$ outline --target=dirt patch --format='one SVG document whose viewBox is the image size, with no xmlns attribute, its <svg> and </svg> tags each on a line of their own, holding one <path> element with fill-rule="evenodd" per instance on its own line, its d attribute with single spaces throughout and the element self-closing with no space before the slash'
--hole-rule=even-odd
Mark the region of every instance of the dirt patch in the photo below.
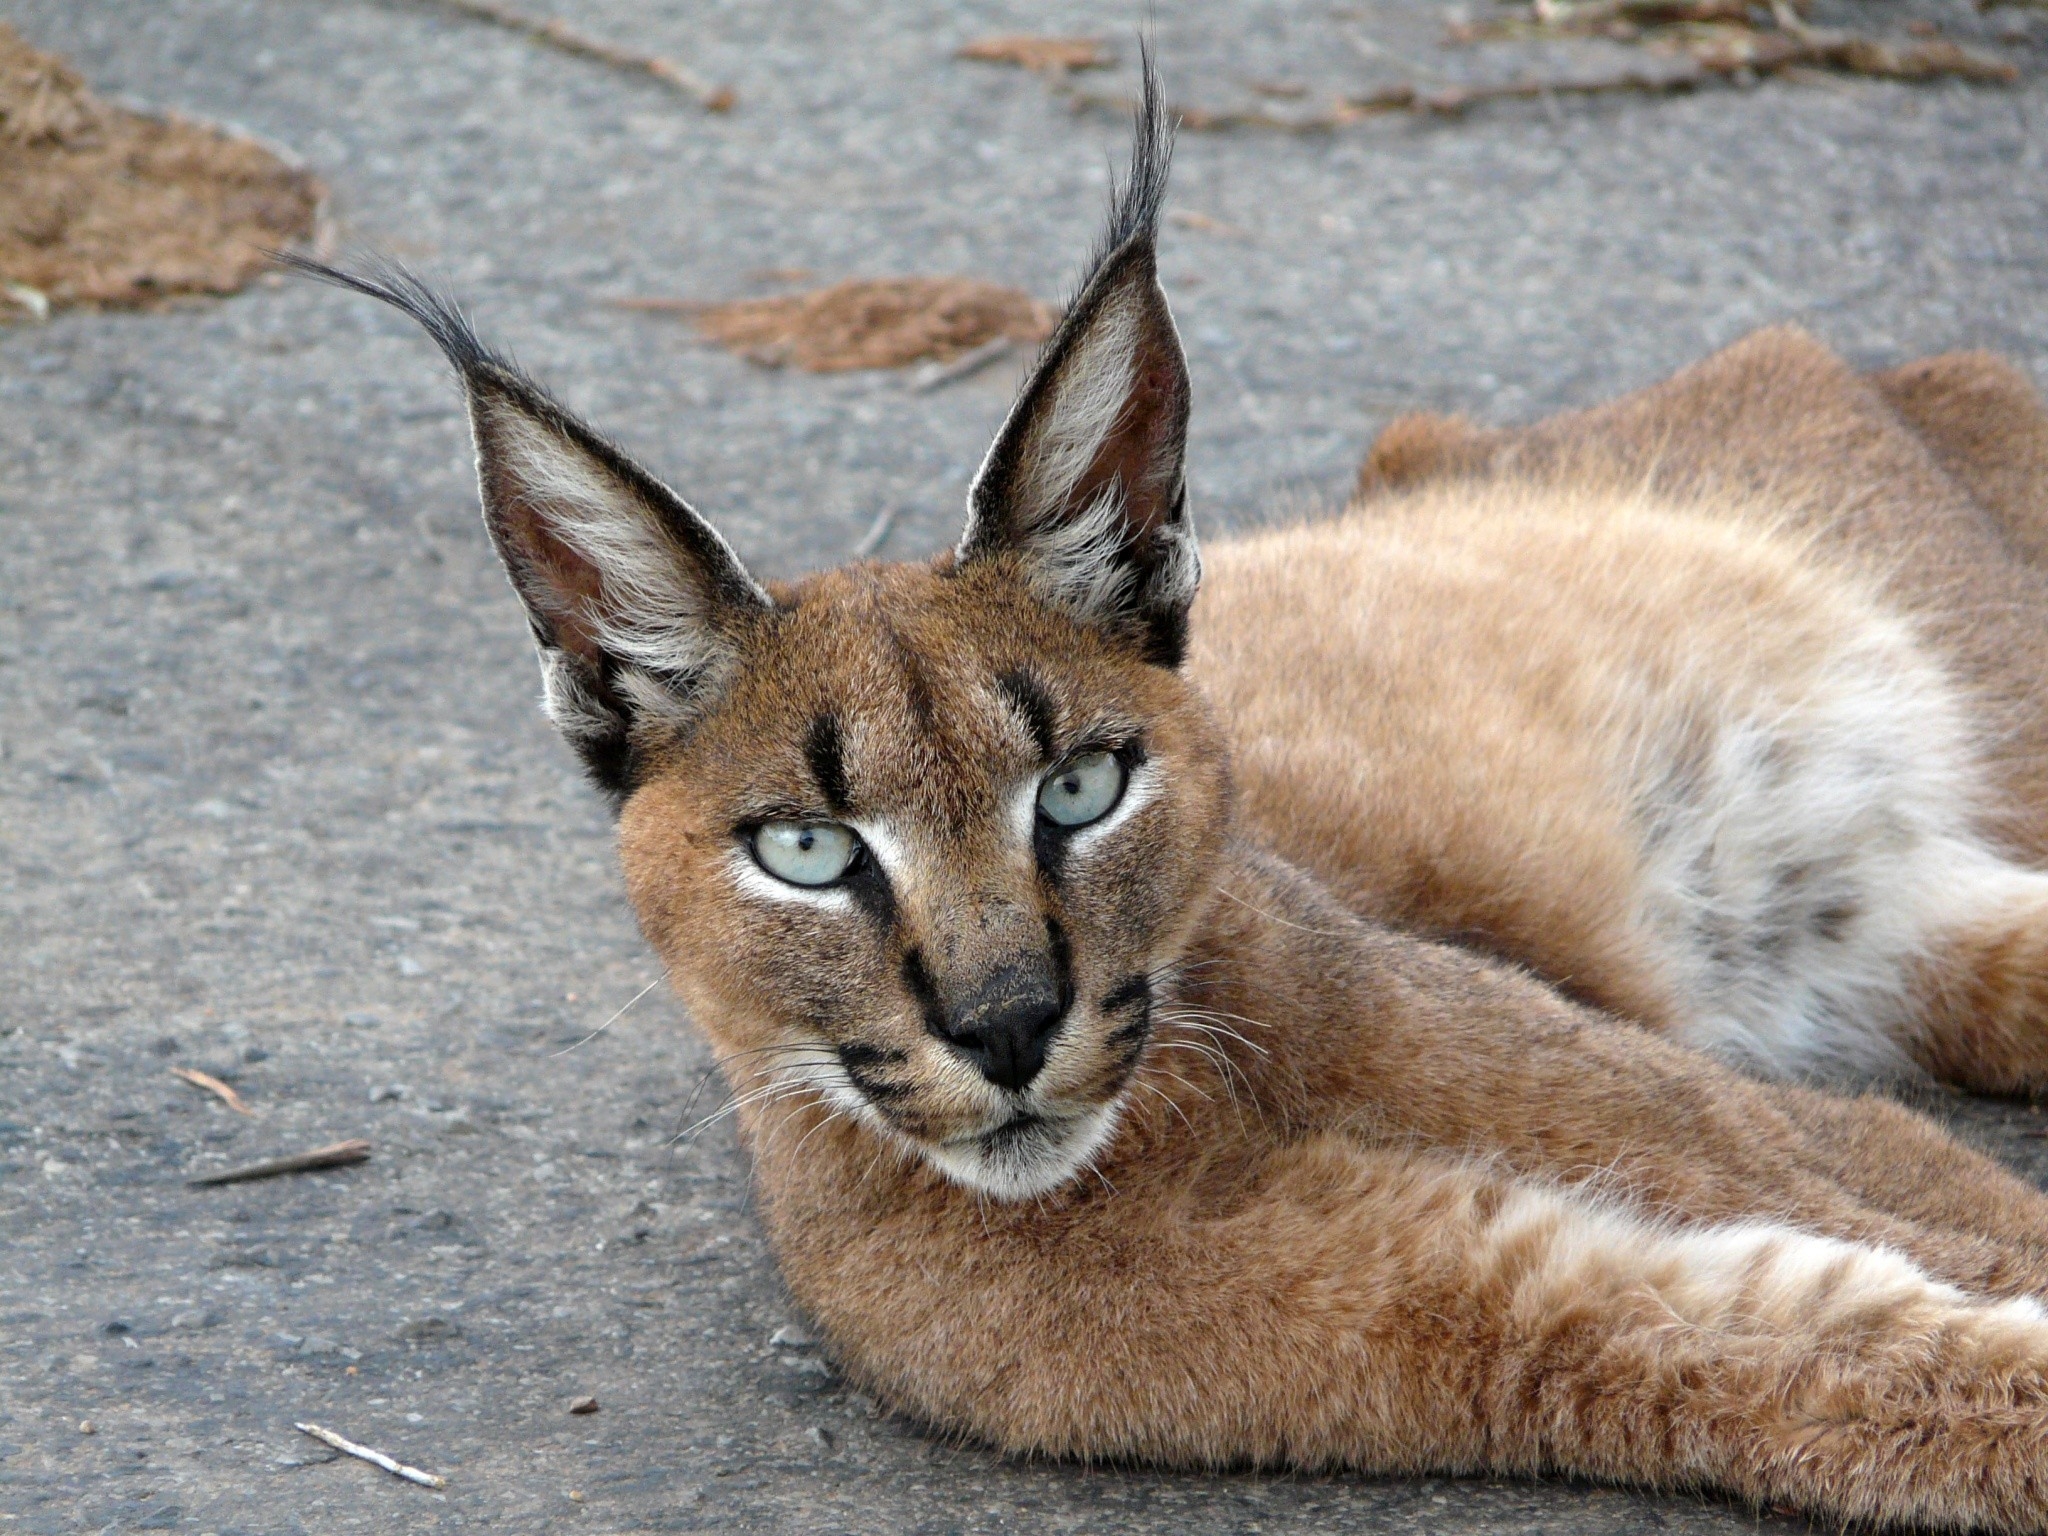
<svg viewBox="0 0 2048 1536">
<path fill-rule="evenodd" d="M 265 266 L 264 250 L 310 236 L 324 190 L 316 178 L 249 140 L 186 120 L 139 115 L 97 99 L 62 58 L 33 49 L 10 27 L 0 22 L 0 296 L 0 320 L 20 318 L 56 305 L 135 306 L 178 293 L 233 293 Z"/>
<path fill-rule="evenodd" d="M 707 336 L 760 363 L 823 372 L 904 367 L 924 360 L 950 361 L 1000 338 L 1030 345 L 1048 336 L 1058 316 L 1053 308 L 1020 291 L 980 280 L 961 277 L 909 277 L 847 281 L 811 292 L 690 307 L 696 325 Z"/>
</svg>

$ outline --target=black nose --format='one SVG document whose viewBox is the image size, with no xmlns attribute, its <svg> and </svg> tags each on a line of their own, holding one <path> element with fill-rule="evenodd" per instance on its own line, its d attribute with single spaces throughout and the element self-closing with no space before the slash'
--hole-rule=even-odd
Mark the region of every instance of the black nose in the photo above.
<svg viewBox="0 0 2048 1536">
<path fill-rule="evenodd" d="M 1024 1088 L 1042 1069 L 1049 1045 L 1061 1022 L 1064 1010 L 1047 961 L 1037 960 L 1008 965 L 986 980 L 962 1006 L 952 1013 L 944 1037 L 972 1061 L 993 1084 L 1015 1091 Z"/>
</svg>

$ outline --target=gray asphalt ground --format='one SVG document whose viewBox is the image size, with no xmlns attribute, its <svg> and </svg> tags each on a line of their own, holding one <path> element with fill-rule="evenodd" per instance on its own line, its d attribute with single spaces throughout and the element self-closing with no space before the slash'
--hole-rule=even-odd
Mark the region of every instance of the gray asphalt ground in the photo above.
<svg viewBox="0 0 2048 1536">
<path fill-rule="evenodd" d="M 1153 1473 L 1019 1464 L 925 1435 L 847 1390 L 803 1335 L 749 1214 L 747 1171 L 726 1124 L 674 1139 L 723 1095 L 678 1008 L 657 989 L 595 1039 L 579 1043 L 655 977 L 614 875 L 607 817 L 540 720 L 524 628 L 480 533 L 455 395 L 436 357 L 400 320 L 346 294 L 279 282 L 218 303 L 0 327 L 0 1532 L 505 1530 L 1721 1532 L 1798 1526 L 1712 1502 L 1560 1485 Z M 1089 241 L 1121 125 L 1059 106 L 1032 76 L 953 61 L 959 42 L 995 30 L 1135 32 L 1138 6 L 549 0 L 588 31 L 733 83 L 739 110 L 714 118 L 658 87 L 407 0 L 0 0 L 0 14 L 115 96 L 242 126 L 303 156 L 331 181 L 342 235 L 398 254 L 454 286 L 491 332 L 715 515 L 766 575 L 842 559 L 883 509 L 899 514 L 886 553 L 918 555 L 945 541 L 1013 380 L 1003 369 L 921 396 L 895 376 L 773 374 L 698 344 L 678 322 L 608 307 L 615 297 L 764 293 L 763 267 L 838 276 L 962 270 L 1057 297 Z M 1194 361 L 1197 514 L 1214 529 L 1333 504 L 1376 427 L 1409 404 L 1519 420 L 1650 380 L 1767 321 L 1795 318 L 1868 363 L 1984 344 L 2048 377 L 2048 91 L 1820 80 L 1671 98 L 1529 103 L 1450 122 L 1380 121 L 1325 136 L 1187 134 L 1163 262 Z M 1441 11 L 1423 0 L 1287 5 L 1210 0 L 1159 7 L 1157 45 L 1174 96 L 1210 107 L 1247 103 L 1256 80 L 1358 90 L 1413 72 L 1512 72 L 1521 55 L 1440 51 Z M 1931 18 L 2042 68 L 2048 16 L 1934 0 L 1841 5 L 1836 17 Z M 235 1188 L 187 1189 L 189 1174 L 354 1135 L 377 1143 L 362 1167 Z M 1947 1112 L 1981 1145 L 2048 1176 L 2034 1109 L 1954 1104 Z M 437 1494 L 328 1455 L 290 1425 L 316 1419 L 449 1478 Z M 244 1119 L 169 1076 L 182 1063 L 232 1079 L 258 1112 Z"/>
</svg>

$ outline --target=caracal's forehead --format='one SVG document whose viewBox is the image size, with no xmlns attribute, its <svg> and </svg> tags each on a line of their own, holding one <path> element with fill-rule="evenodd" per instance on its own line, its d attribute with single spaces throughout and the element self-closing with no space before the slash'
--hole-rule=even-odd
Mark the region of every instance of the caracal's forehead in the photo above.
<svg viewBox="0 0 2048 1536">
<path fill-rule="evenodd" d="M 845 815 L 906 812 L 962 828 L 988 819 L 1017 781 L 1089 731 L 1134 735 L 1156 703 L 1142 675 L 1151 670 L 1113 652 L 1097 635 L 1046 610 L 1000 574 L 908 565 L 857 567 L 828 573 L 778 592 L 782 606 L 746 655 L 721 706 L 706 720 L 689 754 L 706 790 L 775 808 Z"/>
</svg>

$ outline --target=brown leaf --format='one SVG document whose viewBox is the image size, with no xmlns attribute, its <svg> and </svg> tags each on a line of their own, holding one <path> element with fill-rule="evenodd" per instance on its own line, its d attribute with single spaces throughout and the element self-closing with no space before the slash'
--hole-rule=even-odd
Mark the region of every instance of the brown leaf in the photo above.
<svg viewBox="0 0 2048 1536">
<path fill-rule="evenodd" d="M 0 22 L 0 285 L 44 294 L 51 305 L 135 306 L 178 293 L 230 293 L 246 285 L 267 263 L 265 251 L 311 235 L 324 189 L 316 178 L 249 140 L 182 119 L 146 117 L 98 100 L 61 58 L 33 49 L 10 27 Z M 0 321 L 24 311 L 0 304 Z"/>
<path fill-rule="evenodd" d="M 703 306 L 693 317 L 705 335 L 767 366 L 792 365 L 812 372 L 901 367 L 929 359 L 946 362 L 1000 337 L 1031 344 L 1048 336 L 1057 316 L 1051 307 L 1017 290 L 965 277 L 907 277 L 848 281 L 815 291 Z"/>
<path fill-rule="evenodd" d="M 1032 71 L 1061 73 L 1072 70 L 1104 68 L 1113 65 L 1115 58 L 1104 40 L 1097 38 L 1006 34 L 970 41 L 957 51 L 956 57 L 968 60 L 1015 65 Z"/>
</svg>

